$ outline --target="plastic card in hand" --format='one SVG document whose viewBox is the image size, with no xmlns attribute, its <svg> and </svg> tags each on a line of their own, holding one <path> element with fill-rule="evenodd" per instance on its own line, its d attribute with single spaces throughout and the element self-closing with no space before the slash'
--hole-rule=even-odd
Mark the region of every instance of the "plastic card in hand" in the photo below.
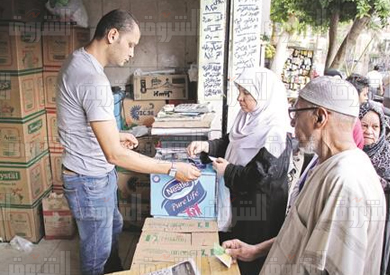
<svg viewBox="0 0 390 275">
<path fill-rule="evenodd" d="M 217 158 L 218 157 L 208 156 L 209 159 L 214 162 Z"/>
<path fill-rule="evenodd" d="M 231 267 L 232 261 L 232 257 L 229 255 L 225 253 L 225 249 L 223 247 L 216 243 L 214 243 L 214 252 L 216 257 L 225 265 L 229 268 Z"/>
</svg>

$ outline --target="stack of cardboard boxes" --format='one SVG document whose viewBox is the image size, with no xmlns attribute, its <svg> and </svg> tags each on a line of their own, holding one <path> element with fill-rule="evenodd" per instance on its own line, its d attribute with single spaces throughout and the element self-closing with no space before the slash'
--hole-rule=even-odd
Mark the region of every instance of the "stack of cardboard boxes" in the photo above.
<svg viewBox="0 0 390 275">
<path fill-rule="evenodd" d="M 32 23 L 5 22 L 0 25 L 0 141 L 0 203 L 1 207 L 0 228 L 0 237 L 4 240 L 8 241 L 17 235 L 34 242 L 39 241 L 43 235 L 42 208 L 41 200 L 51 188 L 52 182 L 48 151 L 46 118 L 44 106 L 44 97 L 42 79 L 42 50 L 40 26 Z"/>
<path fill-rule="evenodd" d="M 135 253 L 133 257 L 131 269 L 137 269 L 144 266 L 157 265 L 165 262 L 168 265 L 172 265 L 177 262 L 183 261 L 189 258 L 193 258 L 199 267 L 201 266 L 201 257 L 213 256 L 213 249 L 214 243 L 219 243 L 218 230 L 216 221 L 210 220 L 190 220 L 176 219 L 148 218 L 145 222 Z"/>
<path fill-rule="evenodd" d="M 45 103 L 45 108 L 47 112 L 48 138 L 51 166 L 53 174 L 53 191 L 57 193 L 62 193 L 61 166 L 62 165 L 61 158 L 63 149 L 60 143 L 57 128 L 56 95 L 56 87 L 57 77 L 63 63 L 69 54 L 88 43 L 90 39 L 90 30 L 88 29 L 76 27 L 70 23 L 50 22 L 45 22 L 42 29 L 43 41 L 43 80 Z"/>
<path fill-rule="evenodd" d="M 43 81 L 47 126 L 47 137 L 50 154 L 50 164 L 53 177 L 53 191 L 59 195 L 53 194 L 43 200 L 43 211 L 45 230 L 45 238 L 49 239 L 66 238 L 71 238 L 75 232 L 75 223 L 66 200 L 63 196 L 61 173 L 63 148 L 60 143 L 57 127 L 56 96 L 56 89 L 57 77 L 63 63 L 69 54 L 88 43 L 90 39 L 90 30 L 77 27 L 70 23 L 50 22 L 45 22 L 42 27 L 43 43 Z"/>
</svg>

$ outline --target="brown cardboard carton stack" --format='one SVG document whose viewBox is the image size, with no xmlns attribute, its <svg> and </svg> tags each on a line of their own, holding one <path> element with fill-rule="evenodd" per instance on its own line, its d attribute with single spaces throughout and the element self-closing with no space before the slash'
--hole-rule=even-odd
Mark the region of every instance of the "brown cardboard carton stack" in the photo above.
<svg viewBox="0 0 390 275">
<path fill-rule="evenodd" d="M 209 220 L 172 219 L 158 218 L 149 218 L 146 219 L 140 239 L 133 257 L 132 263 L 129 271 L 111 273 L 110 275 L 129 275 L 144 274 L 170 267 L 177 263 L 192 259 L 201 273 L 206 275 L 217 274 L 236 275 L 240 274 L 237 264 L 232 264 L 229 269 L 220 261 L 215 257 L 214 248 L 214 244 L 219 242 L 217 222 Z"/>
<path fill-rule="evenodd" d="M 47 124 L 47 137 L 49 145 L 51 167 L 53 175 L 53 190 L 57 193 L 62 193 L 61 166 L 62 166 L 61 159 L 63 148 L 60 143 L 57 127 L 56 94 L 56 89 L 57 77 L 63 63 L 70 54 L 75 50 L 87 44 L 90 40 L 90 29 L 77 27 L 71 23 L 67 22 L 45 22 L 42 29 L 43 41 L 43 82 L 45 103 Z"/>
<path fill-rule="evenodd" d="M 198 265 L 201 266 L 201 257 L 213 256 L 213 244 L 219 242 L 218 233 L 218 229 L 216 221 L 208 220 L 171 219 L 159 218 L 147 218 L 143 227 L 142 232 L 133 259 L 131 268 L 137 268 L 137 266 L 148 265 L 152 264 L 157 265 L 162 263 L 173 264 L 192 257 Z"/>
<path fill-rule="evenodd" d="M 4 224 L 4 220 L 2 210 L 0 207 L 0 242 L 2 242 L 6 240 Z"/>
<path fill-rule="evenodd" d="M 152 75 L 133 75 L 133 89 L 130 93 L 131 100 L 130 98 L 124 99 L 122 114 L 128 126 L 139 125 L 144 125 L 150 128 L 154 121 L 154 118 L 167 102 L 171 100 L 188 101 L 188 84 L 187 75 L 183 74 L 156 74 Z"/>
<path fill-rule="evenodd" d="M 124 99 L 122 114 L 125 119 L 127 125 L 131 126 L 134 125 L 144 125 L 149 127 L 154 123 L 154 118 L 163 107 L 169 100 L 188 100 L 188 90 L 187 75 L 155 75 L 153 76 L 133 76 L 133 90 L 131 94 L 131 99 L 128 98 Z"/>
<path fill-rule="evenodd" d="M 5 241 L 10 241 L 15 236 L 19 236 L 24 238 L 32 242 L 36 243 L 40 241 L 44 234 L 43 222 L 42 209 L 42 198 L 48 194 L 46 193 L 36 201 L 33 205 L 24 207 L 22 206 L 13 205 L 9 207 L 2 208 L 2 212 L 4 221 L 5 237 Z"/>
<path fill-rule="evenodd" d="M 7 165 L 3 164 L 0 167 L 0 204 L 2 208 L 5 231 L 4 241 L 10 241 L 16 235 L 23 237 L 33 242 L 38 242 L 43 236 L 42 203 L 42 198 L 51 190 L 52 184 L 52 179 L 48 152 L 46 151 L 28 163 L 11 163 Z"/>
<path fill-rule="evenodd" d="M 0 26 L 0 135 L 0 205 L 2 213 L 2 225 L 0 225 L 4 230 L 4 238 L 7 242 L 17 235 L 35 242 L 39 241 L 43 235 L 41 203 L 42 197 L 51 189 L 52 181 L 48 152 L 46 115 L 45 114 L 42 68 L 42 47 L 41 30 L 39 24 L 15 22 L 2 22 Z"/>
<path fill-rule="evenodd" d="M 51 193 L 49 197 L 43 199 L 42 203 L 43 207 L 43 211 L 45 234 L 45 239 L 65 239 L 72 238 L 75 232 L 75 222 L 73 218 L 67 201 L 65 197 L 61 194 Z"/>
</svg>

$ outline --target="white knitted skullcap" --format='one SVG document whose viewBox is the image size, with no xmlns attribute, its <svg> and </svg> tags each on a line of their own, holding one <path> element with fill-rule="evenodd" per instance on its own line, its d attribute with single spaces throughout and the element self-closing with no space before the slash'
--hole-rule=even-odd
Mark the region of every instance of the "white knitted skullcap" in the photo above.
<svg viewBox="0 0 390 275">
<path fill-rule="evenodd" d="M 299 92 L 299 96 L 309 102 L 314 104 L 339 113 L 355 117 L 358 117 L 359 111 L 359 104 L 358 93 L 354 86 L 348 82 L 344 80 L 337 78 L 329 76 L 322 76 L 316 78 L 311 81 Z"/>
</svg>

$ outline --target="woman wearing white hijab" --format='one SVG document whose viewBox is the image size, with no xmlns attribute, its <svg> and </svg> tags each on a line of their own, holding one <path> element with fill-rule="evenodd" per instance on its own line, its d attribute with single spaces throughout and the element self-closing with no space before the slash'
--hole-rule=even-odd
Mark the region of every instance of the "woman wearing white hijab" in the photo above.
<svg viewBox="0 0 390 275">
<path fill-rule="evenodd" d="M 190 156 L 203 152 L 219 158 L 213 162 L 214 169 L 223 177 L 226 186 L 230 191 L 233 217 L 231 225 L 231 232 L 226 236 L 220 236 L 224 239 L 229 238 L 237 238 L 249 244 L 255 244 L 275 237 L 284 221 L 288 192 L 287 174 L 292 150 L 291 141 L 287 133 L 289 129 L 288 104 L 284 85 L 274 73 L 264 68 L 245 69 L 235 82 L 235 84 L 239 91 L 238 101 L 241 108 L 229 134 L 220 139 L 211 141 L 193 142 L 187 147 L 187 151 Z M 258 274 L 265 259 L 265 257 L 249 263 L 239 262 L 241 274 Z"/>
</svg>

